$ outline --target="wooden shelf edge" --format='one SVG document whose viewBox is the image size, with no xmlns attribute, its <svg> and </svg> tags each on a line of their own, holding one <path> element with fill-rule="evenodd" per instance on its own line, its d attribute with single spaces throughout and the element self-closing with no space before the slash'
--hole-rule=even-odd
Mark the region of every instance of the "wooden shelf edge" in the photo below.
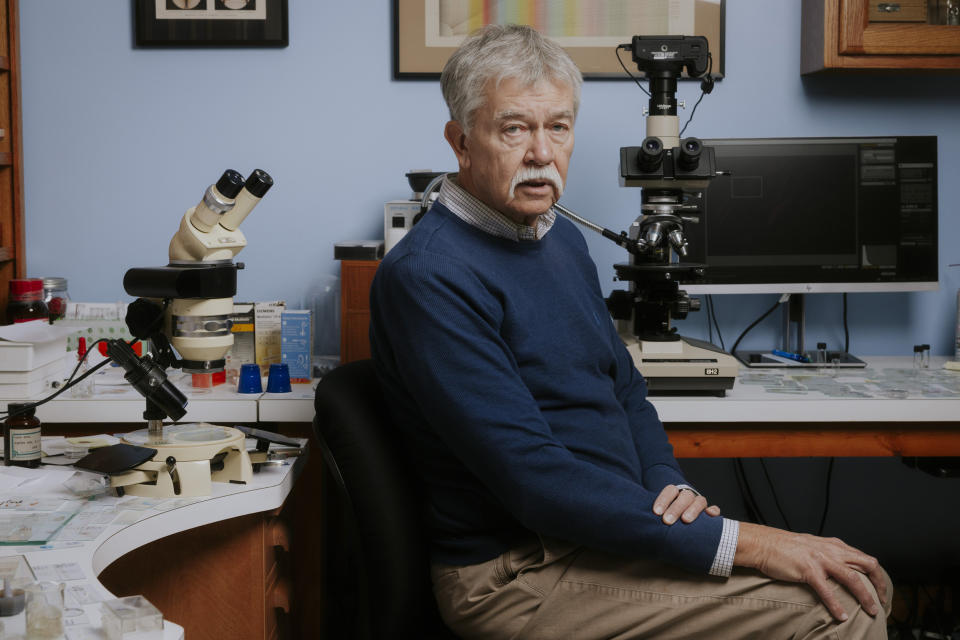
<svg viewBox="0 0 960 640">
<path fill-rule="evenodd" d="M 14 252 L 11 248 L 7 247 L 0 246 L 0 263 L 6 262 L 10 261 L 14 259 Z"/>
<path fill-rule="evenodd" d="M 829 65 L 819 64 L 812 68 L 803 68 L 800 74 L 806 76 L 822 74 L 849 73 L 868 73 L 872 72 L 888 74 L 906 73 L 915 74 L 942 75 L 960 74 L 960 56 L 954 56 L 950 58 L 925 56 L 838 56 Z"/>
<path fill-rule="evenodd" d="M 0 55 L 0 70 L 5 71 L 9 71 L 10 67 L 9 57 Z"/>
<path fill-rule="evenodd" d="M 8 152 L 0 152 L 0 166 L 9 166 L 13 164 L 13 157 L 12 153 Z"/>
</svg>

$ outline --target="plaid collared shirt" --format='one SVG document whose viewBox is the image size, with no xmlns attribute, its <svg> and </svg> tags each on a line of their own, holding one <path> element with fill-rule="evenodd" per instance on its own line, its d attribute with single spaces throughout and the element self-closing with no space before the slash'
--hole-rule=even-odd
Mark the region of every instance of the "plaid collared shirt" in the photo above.
<svg viewBox="0 0 960 640">
<path fill-rule="evenodd" d="M 442 182 L 438 197 L 438 201 L 445 206 L 459 218 L 489 234 L 499 237 L 516 241 L 532 241 L 542 239 L 552 227 L 557 216 L 552 208 L 542 215 L 538 216 L 534 227 L 515 223 L 506 216 L 490 207 L 462 188 L 453 175 L 447 175 Z"/>
</svg>

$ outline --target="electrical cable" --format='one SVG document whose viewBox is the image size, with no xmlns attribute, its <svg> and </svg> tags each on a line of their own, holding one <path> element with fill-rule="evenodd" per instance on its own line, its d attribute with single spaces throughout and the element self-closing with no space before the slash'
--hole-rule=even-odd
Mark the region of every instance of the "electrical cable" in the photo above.
<svg viewBox="0 0 960 640">
<path fill-rule="evenodd" d="M 825 497 L 823 510 L 817 532 L 817 536 L 822 536 L 824 531 L 825 524 L 829 510 L 830 500 L 830 494 L 832 474 L 835 462 L 835 458 L 831 457 L 829 460 L 825 485 Z"/>
<path fill-rule="evenodd" d="M 709 296 L 706 296 L 707 300 L 706 301 L 707 321 L 708 335 L 708 342 L 713 343 L 713 322 L 710 315 L 710 310 L 711 306 L 710 303 Z"/>
<path fill-rule="evenodd" d="M 751 330 L 768 316 L 781 304 L 782 300 L 778 299 L 774 305 L 748 326 L 740 335 L 734 343 L 730 352 L 736 358 L 736 350 L 738 345 L 750 330 Z"/>
<path fill-rule="evenodd" d="M 761 457 L 760 464 L 773 498 L 776 507 L 779 514 L 783 520 L 786 530 L 793 531 L 793 529 L 780 503 L 773 483 L 764 460 Z"/>
<path fill-rule="evenodd" d="M 844 352 L 849 354 L 849 337 L 848 314 L 847 294 L 845 291 L 842 295 L 842 319 L 844 330 L 845 339 Z"/>
<path fill-rule="evenodd" d="M 712 295 L 706 295 L 709 318 L 716 330 L 718 340 L 722 349 L 725 350 L 725 346 L 715 312 L 715 308 Z"/>
<path fill-rule="evenodd" d="M 734 458 L 734 471 L 737 482 L 749 516 L 751 520 L 760 524 L 766 525 L 767 523 L 751 490 L 746 477 L 746 472 L 741 458 Z"/>
<path fill-rule="evenodd" d="M 78 359 L 77 363 L 64 385 L 53 393 L 45 398 L 31 403 L 25 403 L 28 408 L 35 408 L 44 404 L 50 401 L 88 377 L 112 361 L 109 357 L 91 368 L 77 378 L 74 378 L 85 360 L 95 346 L 101 342 L 106 342 L 106 339 L 101 338 L 92 343 L 85 354 L 82 359 Z M 9 408 L 0 412 L 0 415 L 9 416 Z M 134 339 L 128 344 L 132 345 L 139 341 Z"/>
<path fill-rule="evenodd" d="M 632 48 L 632 45 L 626 44 L 622 44 L 615 47 L 615 54 L 621 66 L 627 74 L 648 97 L 652 95 L 643 87 L 638 78 L 633 75 L 628 69 L 622 60 L 621 56 L 619 55 L 619 51 L 622 49 L 628 50 Z"/>
<path fill-rule="evenodd" d="M 678 137 L 682 138 L 685 131 L 691 122 L 697 108 L 702 100 L 707 93 L 702 90 L 700 95 L 691 111 L 691 112 L 686 122 L 683 127 L 679 132 Z"/>
<path fill-rule="evenodd" d="M 680 131 L 678 137 L 682 138 L 682 136 L 692 120 L 696 110 L 705 95 L 711 91 L 713 87 L 713 81 L 710 75 L 712 72 L 712 54 L 708 52 L 708 68 L 705 74 L 699 77 L 705 77 L 708 79 L 701 83 L 701 93 L 699 97 L 691 111 L 690 115 L 683 127 Z"/>
</svg>

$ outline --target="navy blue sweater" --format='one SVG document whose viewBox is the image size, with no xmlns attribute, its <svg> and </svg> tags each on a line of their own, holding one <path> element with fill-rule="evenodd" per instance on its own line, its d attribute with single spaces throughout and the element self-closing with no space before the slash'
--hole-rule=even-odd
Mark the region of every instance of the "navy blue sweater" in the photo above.
<svg viewBox="0 0 960 640">
<path fill-rule="evenodd" d="M 432 560 L 449 564 L 472 564 L 496 557 L 532 532 L 627 556 L 652 556 L 706 574 L 717 551 L 723 518 L 702 515 L 690 524 L 665 525 L 652 511 L 652 503 L 665 484 L 685 482 L 656 412 L 646 398 L 646 386 L 618 336 L 602 297 L 596 270 L 579 230 L 561 217 L 541 241 L 515 242 L 483 233 L 438 204 L 388 253 L 379 268 L 371 290 L 373 356 L 397 426 L 404 431 L 410 454 L 428 489 Z"/>
</svg>

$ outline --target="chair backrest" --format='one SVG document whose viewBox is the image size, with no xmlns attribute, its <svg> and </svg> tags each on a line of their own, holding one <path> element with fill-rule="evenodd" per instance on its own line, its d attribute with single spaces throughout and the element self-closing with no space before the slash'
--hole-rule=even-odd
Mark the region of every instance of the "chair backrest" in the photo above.
<svg viewBox="0 0 960 640">
<path fill-rule="evenodd" d="M 356 546 L 356 624 L 353 637 L 374 639 L 451 637 L 440 622 L 430 587 L 426 537 L 423 531 L 422 518 L 425 502 L 413 469 L 408 463 L 403 441 L 390 419 L 371 360 L 361 360 L 343 365 L 324 376 L 316 388 L 314 428 L 326 466 L 335 482 L 343 507 L 339 515 L 350 519 Z"/>
</svg>

